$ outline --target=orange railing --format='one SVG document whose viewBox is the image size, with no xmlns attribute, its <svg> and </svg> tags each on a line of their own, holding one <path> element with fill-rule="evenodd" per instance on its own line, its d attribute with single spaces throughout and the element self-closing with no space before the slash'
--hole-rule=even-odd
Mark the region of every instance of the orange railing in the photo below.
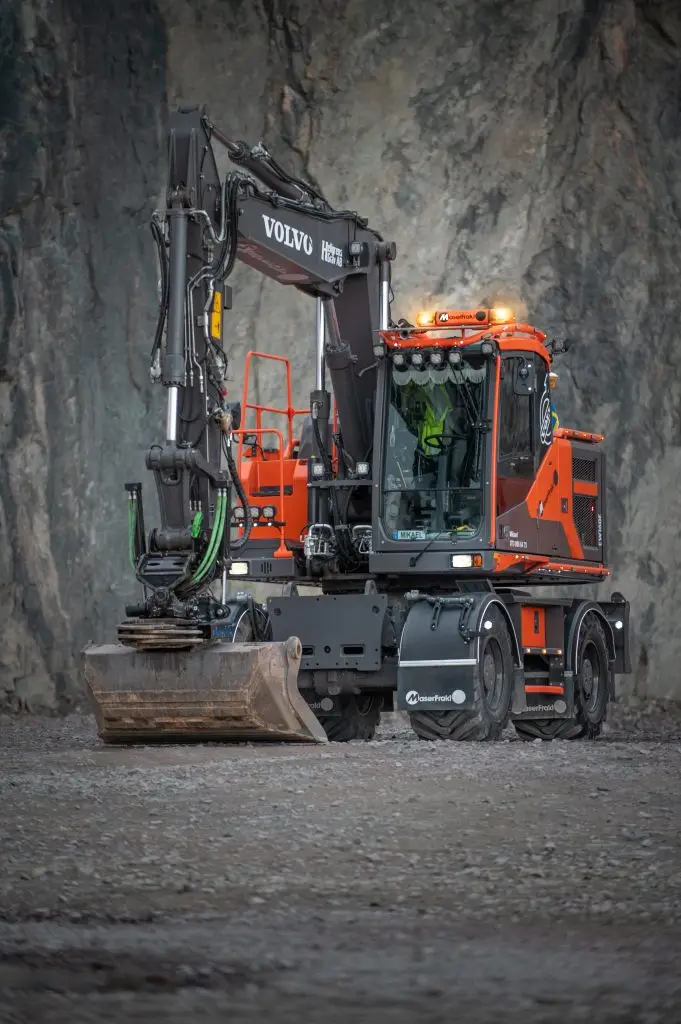
<svg viewBox="0 0 681 1024">
<path fill-rule="evenodd" d="M 281 501 L 278 530 L 280 537 L 279 546 L 274 554 L 275 558 L 289 557 L 290 553 L 286 546 L 285 539 L 285 524 L 286 520 L 285 511 L 286 496 L 284 482 L 284 471 L 283 438 L 281 431 L 275 428 L 266 428 L 259 427 L 247 429 L 242 428 L 232 432 L 240 437 L 240 450 L 243 443 L 243 436 L 247 434 L 260 436 L 266 433 L 277 435 L 279 442 L 279 450 L 278 454 L 280 495 Z"/>
<path fill-rule="evenodd" d="M 241 461 L 243 446 L 243 436 L 262 430 L 262 413 L 269 413 L 286 416 L 287 420 L 287 437 L 286 456 L 291 457 L 293 442 L 293 421 L 296 416 L 307 415 L 311 414 L 309 408 L 298 409 L 293 406 L 293 402 L 290 361 L 287 357 L 255 351 L 249 351 L 246 357 L 244 373 L 244 382 L 242 400 L 242 422 L 246 424 L 248 410 L 255 411 L 256 430 L 250 430 L 234 431 L 235 434 L 241 434 L 238 451 L 238 460 Z M 274 407 L 248 401 L 248 393 L 252 359 L 265 359 L 283 363 L 286 369 L 286 407 Z M 333 400 L 332 422 L 334 435 L 338 432 L 338 408 Z M 334 442 L 331 451 L 333 467 L 337 470 L 338 452 Z"/>
<path fill-rule="evenodd" d="M 250 351 L 246 356 L 242 405 L 243 418 L 242 422 L 246 424 L 248 410 L 254 411 L 256 420 L 256 430 L 234 432 L 244 434 L 253 433 L 262 430 L 262 413 L 270 413 L 286 416 L 288 429 L 286 452 L 290 458 L 293 442 L 293 421 L 295 416 L 309 414 L 309 409 L 296 409 L 293 404 L 290 361 L 286 357 L 254 351 Z M 283 363 L 286 369 L 286 407 L 275 407 L 248 402 L 248 393 L 251 364 L 251 359 L 265 359 Z M 238 458 L 242 459 L 243 435 L 239 443 Z"/>
</svg>

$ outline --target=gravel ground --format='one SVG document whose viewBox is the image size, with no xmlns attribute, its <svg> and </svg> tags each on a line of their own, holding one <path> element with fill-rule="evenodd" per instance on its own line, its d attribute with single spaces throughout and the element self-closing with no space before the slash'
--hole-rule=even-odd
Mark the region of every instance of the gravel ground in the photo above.
<svg viewBox="0 0 681 1024">
<path fill-rule="evenodd" d="M 323 747 L 222 745 L 105 748 L 90 717 L 0 719 L 0 1022 L 162 1021 L 167 1024 L 213 1021 L 351 1022 L 575 1022 L 668 1024 L 681 1019 L 681 838 L 681 709 L 648 705 L 615 709 L 606 736 L 594 743 L 427 744 L 416 739 L 398 715 L 386 716 L 377 741 Z"/>
</svg>

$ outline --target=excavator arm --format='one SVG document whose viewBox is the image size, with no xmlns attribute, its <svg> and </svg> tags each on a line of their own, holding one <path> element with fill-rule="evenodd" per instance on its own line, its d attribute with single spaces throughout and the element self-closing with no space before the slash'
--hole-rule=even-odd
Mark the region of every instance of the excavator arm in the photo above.
<svg viewBox="0 0 681 1024">
<path fill-rule="evenodd" d="M 321 739 L 320 727 L 295 687 L 301 645 L 292 638 L 284 645 L 267 643 L 266 631 L 251 603 L 245 635 L 241 605 L 235 610 L 227 599 L 226 578 L 234 553 L 250 539 L 248 504 L 231 451 L 232 434 L 240 425 L 240 407 L 227 401 L 227 358 L 223 344 L 224 310 L 232 305 L 228 280 L 237 260 L 317 301 L 316 387 L 312 403 L 316 450 L 327 449 L 330 401 L 325 388 L 325 370 L 332 381 L 344 454 L 356 462 L 370 459 L 376 386 L 375 333 L 389 327 L 390 266 L 396 251 L 354 211 L 333 209 L 316 188 L 285 173 L 263 147 L 232 141 L 211 123 L 202 109 L 190 108 L 171 114 L 168 135 L 168 175 L 165 210 L 151 221 L 158 249 L 161 291 L 158 322 L 151 354 L 151 378 L 162 382 L 167 392 L 164 441 L 151 444 L 145 460 L 156 481 L 160 524 L 146 534 L 141 483 L 128 483 L 130 563 L 144 593 L 140 603 L 126 608 L 127 617 L 118 628 L 119 646 L 90 646 L 84 653 L 84 672 L 98 712 L 101 734 L 109 739 L 191 734 Z M 244 509 L 247 525 L 239 541 L 231 540 L 230 519 L 233 488 Z M 222 145 L 236 168 L 220 179 L 214 145 Z M 198 702 L 188 679 L 204 679 L 214 696 Z M 222 577 L 221 600 L 210 589 Z M 245 636 L 249 645 L 234 645 L 234 639 Z"/>
<path fill-rule="evenodd" d="M 315 188 L 292 178 L 277 165 L 261 144 L 251 149 L 244 143 L 233 142 L 209 122 L 203 111 L 193 109 L 172 114 L 169 132 L 169 181 L 166 217 L 168 225 L 169 266 L 168 327 L 162 382 L 169 387 L 186 386 L 190 360 L 198 356 L 202 342 L 195 337 L 196 325 L 189 321 L 187 338 L 182 313 L 188 303 L 191 310 L 209 310 L 215 290 L 228 278 L 236 259 L 284 285 L 290 285 L 323 302 L 326 341 L 318 356 L 324 356 L 335 394 L 345 449 L 353 459 L 366 459 L 372 442 L 372 420 L 376 381 L 374 349 L 374 333 L 389 326 L 390 263 L 395 257 L 395 244 L 385 242 L 355 211 L 335 211 Z M 220 182 L 212 140 L 225 147 L 230 160 L 245 171 L 231 172 Z"/>
</svg>

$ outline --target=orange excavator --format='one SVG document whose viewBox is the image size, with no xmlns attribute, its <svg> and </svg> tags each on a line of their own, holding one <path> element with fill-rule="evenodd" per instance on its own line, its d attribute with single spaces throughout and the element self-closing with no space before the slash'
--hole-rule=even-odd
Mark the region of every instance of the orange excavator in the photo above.
<svg viewBox="0 0 681 1024">
<path fill-rule="evenodd" d="M 151 445 L 145 461 L 156 482 L 161 525 L 146 532 L 141 483 L 128 483 L 130 565 L 140 585 L 140 601 L 127 608 L 115 642 L 87 646 L 82 667 L 103 739 L 109 742 L 222 739 L 300 741 L 371 739 L 383 710 L 404 709 L 416 733 L 424 739 L 493 740 L 512 722 L 520 738 L 594 738 L 600 734 L 618 674 L 629 673 L 629 604 L 623 597 L 547 596 L 547 590 L 607 580 L 605 463 L 601 435 L 558 427 L 553 401 L 553 359 L 568 348 L 504 308 L 437 309 L 394 321 L 392 272 L 397 250 L 354 211 L 333 209 L 318 189 L 284 172 L 263 146 L 232 141 L 215 127 L 201 108 L 177 110 L 169 126 L 167 208 L 151 222 L 161 269 L 161 309 L 151 355 L 151 375 L 167 388 L 165 440 Z M 225 339 L 232 294 L 227 281 L 237 260 L 309 296 L 315 307 L 315 385 L 305 409 L 294 406 L 289 360 L 279 354 L 249 352 L 241 402 L 228 401 Z M 249 383 L 254 365 L 267 360 L 284 383 L 282 402 L 270 406 L 251 400 Z M 239 169 L 219 179 L 213 143 L 221 143 Z M 240 587 L 252 583 L 276 584 L 280 592 L 261 603 Z"/>
</svg>

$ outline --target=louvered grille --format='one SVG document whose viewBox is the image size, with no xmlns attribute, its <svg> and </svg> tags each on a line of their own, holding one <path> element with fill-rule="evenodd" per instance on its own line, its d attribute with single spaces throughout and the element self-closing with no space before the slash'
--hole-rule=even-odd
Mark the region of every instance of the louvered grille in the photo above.
<svg viewBox="0 0 681 1024">
<path fill-rule="evenodd" d="M 577 458 L 573 458 L 573 478 L 588 482 L 596 482 L 596 464 L 595 460 Z"/>
<path fill-rule="evenodd" d="M 598 547 L 597 524 L 597 498 L 592 496 L 576 494 L 573 497 L 573 508 L 575 524 L 583 547 Z"/>
</svg>

